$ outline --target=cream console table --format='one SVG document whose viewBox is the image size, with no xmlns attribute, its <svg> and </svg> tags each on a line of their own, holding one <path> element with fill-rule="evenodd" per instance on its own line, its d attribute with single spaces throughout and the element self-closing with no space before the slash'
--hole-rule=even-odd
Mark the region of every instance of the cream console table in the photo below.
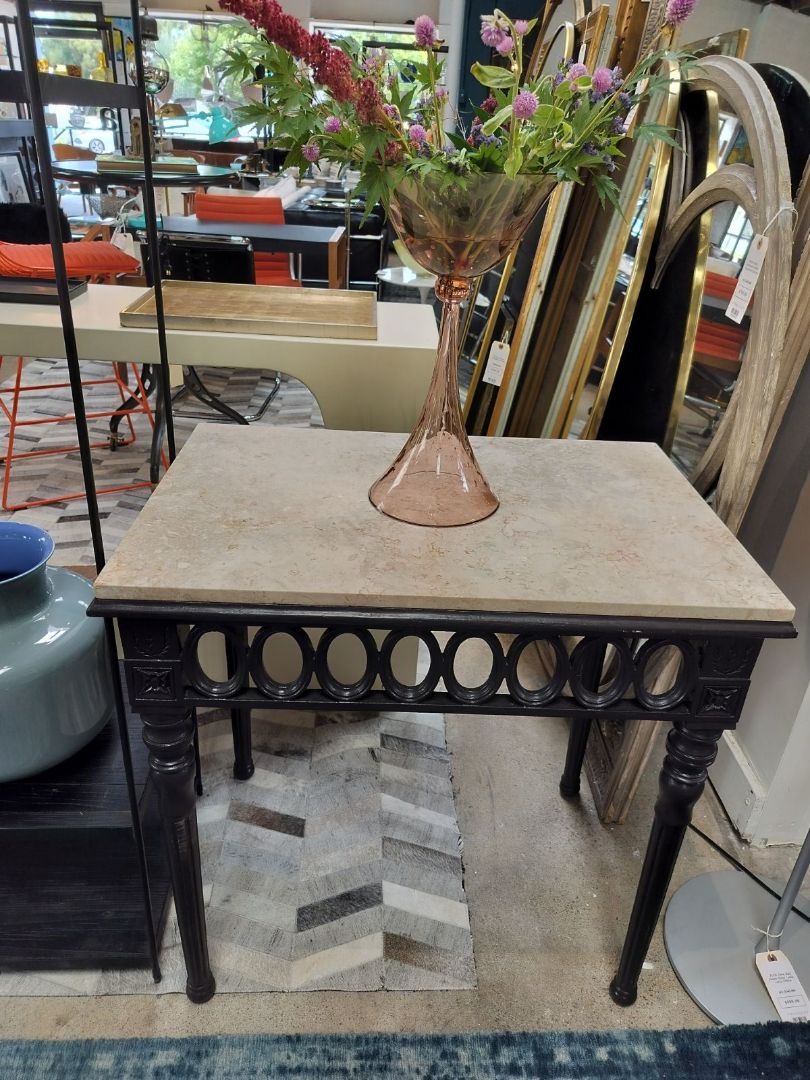
<svg viewBox="0 0 810 1080">
<path fill-rule="evenodd" d="M 494 516 L 473 526 L 443 530 L 406 525 L 380 515 L 367 500 L 367 489 L 401 447 L 402 435 L 204 425 L 197 428 L 97 581 L 91 614 L 118 618 L 131 704 L 141 717 L 164 824 L 191 1000 L 202 1003 L 215 992 L 208 956 L 195 809 L 194 711 L 226 703 L 242 721 L 235 742 L 235 774 L 247 778 L 252 770 L 248 719 L 252 708 L 386 710 L 563 716 L 572 722 L 561 786 L 563 796 L 575 796 L 592 717 L 646 718 L 670 727 L 652 831 L 612 995 L 617 1004 L 630 1004 L 691 812 L 704 786 L 722 731 L 735 727 L 763 639 L 794 636 L 792 606 L 658 448 L 647 443 L 486 439 L 476 441 L 481 463 L 502 504 Z M 366 654 L 366 670 L 354 683 L 341 682 L 330 668 L 330 644 L 345 634 L 358 638 Z M 415 686 L 400 682 L 391 666 L 395 645 L 406 636 L 421 640 L 429 658 L 427 673 Z M 482 639 L 492 656 L 477 686 L 464 685 L 454 670 L 458 648 L 468 638 Z M 216 680 L 204 672 L 198 657 L 199 642 L 211 631 L 225 636 L 230 662 L 227 674 Z M 548 681 L 538 689 L 520 683 L 520 654 L 537 641 L 552 658 Z M 296 641 L 301 666 L 286 683 L 271 677 L 265 661 L 283 634 Z M 680 670 L 670 688 L 654 693 L 647 668 L 664 646 L 680 653 Z"/>
<path fill-rule="evenodd" d="M 391 303 L 377 304 L 378 339 L 331 339 L 167 330 L 169 359 L 173 365 L 278 370 L 301 380 L 316 396 L 326 427 L 353 430 L 390 431 L 410 430 L 418 418 L 433 368 L 438 340 L 435 316 L 429 307 Z M 80 359 L 155 365 L 159 363 L 157 335 L 153 329 L 121 327 L 119 313 L 146 291 L 140 287 L 92 285 L 71 304 Z M 65 355 L 60 314 L 57 306 L 7 303 L 0 305 L 0 355 L 59 358 Z"/>
</svg>

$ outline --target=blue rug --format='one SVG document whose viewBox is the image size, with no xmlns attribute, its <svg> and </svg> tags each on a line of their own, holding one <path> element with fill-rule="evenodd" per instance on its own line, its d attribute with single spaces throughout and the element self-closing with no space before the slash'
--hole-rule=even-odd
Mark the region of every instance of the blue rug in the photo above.
<svg viewBox="0 0 810 1080">
<path fill-rule="evenodd" d="M 257 1080 L 501 1080 L 751 1080 L 806 1080 L 810 1073 L 810 1024 L 777 1024 L 674 1031 L 499 1033 L 464 1035 L 374 1035 L 228 1036 L 175 1039 L 0 1042 L 0 1077 L 4 1080 Z"/>
</svg>

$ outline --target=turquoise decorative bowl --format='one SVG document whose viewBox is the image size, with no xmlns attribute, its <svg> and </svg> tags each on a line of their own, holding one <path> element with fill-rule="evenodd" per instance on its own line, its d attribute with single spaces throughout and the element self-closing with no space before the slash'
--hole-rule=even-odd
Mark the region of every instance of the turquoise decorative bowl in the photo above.
<svg viewBox="0 0 810 1080">
<path fill-rule="evenodd" d="M 84 578 L 66 570 L 46 566 L 55 546 L 50 535 L 35 526 L 9 521 L 0 521 L 0 783 L 37 774 L 69 758 L 84 746 L 103 728 L 113 714 L 114 703 L 103 620 L 87 618 L 86 610 L 93 597 L 93 587 Z"/>
</svg>

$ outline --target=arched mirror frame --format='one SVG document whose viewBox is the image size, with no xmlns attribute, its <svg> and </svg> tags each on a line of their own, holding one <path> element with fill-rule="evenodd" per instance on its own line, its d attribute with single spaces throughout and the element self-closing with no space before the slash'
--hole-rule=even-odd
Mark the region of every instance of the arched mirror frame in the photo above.
<svg viewBox="0 0 810 1080">
<path fill-rule="evenodd" d="M 703 495 L 716 479 L 715 510 L 733 532 L 737 530 L 759 474 L 764 455 L 773 438 L 774 422 L 783 407 L 785 386 L 794 385 L 800 364 L 791 348 L 810 327 L 810 316 L 797 308 L 810 290 L 810 251 L 805 251 L 799 265 L 805 274 L 790 292 L 791 259 L 793 255 L 789 165 L 778 112 L 766 85 L 749 64 L 732 57 L 718 56 L 705 58 L 689 75 L 689 86 L 715 94 L 735 111 L 749 135 L 753 164 L 724 165 L 701 181 L 674 212 L 659 243 L 656 261 L 656 281 L 661 281 L 684 239 L 707 212 L 723 202 L 735 201 L 748 213 L 757 234 L 767 229 L 769 247 L 755 294 L 748 345 L 743 358 L 740 375 L 724 418 L 692 481 Z M 631 721 L 623 724 L 618 744 L 607 767 L 602 755 L 589 747 L 586 765 L 602 821 L 624 821 L 656 736 L 650 726 Z"/>
<path fill-rule="evenodd" d="M 733 108 L 747 133 L 753 165 L 725 165 L 703 181 L 676 211 L 662 239 L 657 258 L 657 281 L 665 273 L 668 263 L 697 217 L 724 201 L 736 201 L 745 211 L 757 235 L 768 234 L 768 251 L 755 293 L 750 332 L 736 387 L 715 436 L 691 479 L 704 495 L 717 481 L 715 512 L 736 532 L 752 491 L 752 485 L 775 405 L 787 320 L 787 300 L 790 283 L 793 222 L 789 164 L 778 111 L 764 81 L 751 66 L 730 56 L 705 57 L 690 75 L 689 82 L 694 88 L 713 91 Z"/>
</svg>

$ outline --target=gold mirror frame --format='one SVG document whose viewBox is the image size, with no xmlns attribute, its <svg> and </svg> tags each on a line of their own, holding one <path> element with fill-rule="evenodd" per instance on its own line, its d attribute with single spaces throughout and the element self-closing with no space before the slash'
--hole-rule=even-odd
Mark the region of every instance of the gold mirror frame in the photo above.
<svg viewBox="0 0 810 1080">
<path fill-rule="evenodd" d="M 632 217 L 651 165 L 653 169 L 652 185 L 632 271 L 624 297 L 620 301 L 621 309 L 591 414 L 580 437 L 595 438 L 629 329 L 632 314 L 644 277 L 663 205 L 672 155 L 672 146 L 663 142 L 654 147 L 634 144 L 621 189 L 622 212 L 614 212 L 589 288 L 590 302 L 583 303 L 569 351 L 570 359 L 562 370 L 542 436 L 568 438 L 597 352 L 621 260 L 629 239 Z M 669 64 L 670 82 L 652 116 L 653 121 L 674 129 L 676 123 L 681 89 L 680 73 L 676 64 Z"/>
<path fill-rule="evenodd" d="M 470 434 L 482 434 L 485 428 L 484 418 L 489 408 L 491 396 L 497 392 L 497 388 L 488 384 L 485 390 L 481 385 L 484 371 L 505 296 L 517 260 L 520 244 L 510 254 L 504 262 L 498 287 L 492 301 L 486 326 L 481 341 L 464 404 L 463 418 Z M 565 38 L 564 43 L 565 55 L 573 56 L 578 49 L 578 43 L 584 42 L 591 16 L 584 14 L 576 25 L 566 21 L 558 26 L 547 40 L 539 39 L 527 69 L 530 78 L 536 78 L 549 54 L 553 41 L 562 33 Z M 557 213 L 556 208 L 559 201 L 559 188 L 552 194 L 545 212 L 546 218 Z M 550 21 L 558 4 L 549 2 L 546 11 L 546 24 Z M 606 23 L 608 9 L 606 5 L 600 22 Z M 526 286 L 527 293 L 532 286 L 533 272 Z M 482 391 L 486 393 L 488 400 L 478 400 Z M 576 6 L 584 11 L 584 5 L 578 2 Z M 520 323 L 514 329 L 516 339 Z"/>
<path fill-rule="evenodd" d="M 599 213 L 599 202 L 591 188 L 572 190 L 572 185 L 565 185 L 552 199 L 531 280 L 520 313 L 503 379 L 487 431 L 489 435 L 509 434 L 523 436 L 533 433 L 531 417 L 547 376 L 550 353 L 559 334 L 582 250 L 588 242 Z M 604 31 L 599 50 L 591 50 L 586 60 L 590 66 L 612 66 L 619 63 L 628 71 L 662 27 L 667 0 L 617 0 L 614 9 L 609 15 L 610 32 Z M 567 249 L 563 256 L 557 252 L 564 236 Z M 546 395 L 553 391 L 551 384 L 546 383 Z"/>
<path fill-rule="evenodd" d="M 573 184 L 563 184 L 556 187 L 549 200 L 541 232 L 517 321 L 501 385 L 497 390 L 495 409 L 485 432 L 490 435 L 502 435 L 514 399 L 530 340 L 550 278 L 555 257 L 573 192 Z M 610 7 L 602 4 L 576 23 L 577 39 L 574 44 L 575 49 L 585 45 L 585 62 L 594 67 L 607 63 L 614 45 L 613 36 L 607 32 L 610 24 Z"/>
</svg>

